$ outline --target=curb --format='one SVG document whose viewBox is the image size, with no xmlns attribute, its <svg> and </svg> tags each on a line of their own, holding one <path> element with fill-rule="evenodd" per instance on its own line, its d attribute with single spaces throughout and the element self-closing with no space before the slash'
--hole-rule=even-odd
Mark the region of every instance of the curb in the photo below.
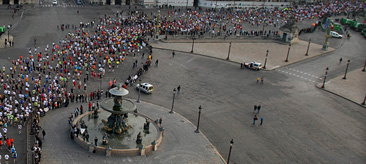
<svg viewBox="0 0 366 164">
<path fill-rule="evenodd" d="M 366 109 L 366 105 L 361 105 L 363 104 L 354 101 L 350 99 L 338 94 L 328 90 L 324 89 L 320 87 L 316 84 L 315 83 L 315 87 L 319 89 L 327 92 L 342 98 L 351 102 L 362 107 Z"/>
<path fill-rule="evenodd" d="M 319 54 L 319 55 L 309 57 L 305 59 L 296 61 L 295 62 L 291 62 L 287 64 L 281 66 L 273 69 L 262 69 L 262 71 L 272 71 L 277 69 L 280 68 L 293 64 L 304 61 L 317 57 L 323 55 L 328 55 L 330 53 L 335 51 L 336 50 L 334 47 L 334 50 Z M 175 50 L 174 51 L 179 52 L 188 53 L 201 56 L 208 57 L 215 59 L 226 61 L 237 64 L 240 64 L 240 62 L 233 61 L 211 56 L 202 54 L 188 52 L 186 51 Z M 165 50 L 169 50 L 173 51 L 173 50 L 173 49 L 166 48 L 162 48 L 152 47 L 155 49 Z M 195 42 L 198 43 L 228 43 L 226 42 Z M 165 42 L 160 40 L 161 42 L 166 43 L 188 43 L 186 42 Z M 274 43 L 279 43 L 275 41 Z M 255 43 L 257 42 L 253 42 L 251 43 Z M 281 44 L 280 42 L 279 44 Z"/>
<path fill-rule="evenodd" d="M 214 150 L 219 156 L 221 160 L 225 163 L 226 163 L 225 159 L 223 157 L 216 148 L 210 141 L 204 133 L 203 134 L 201 130 L 200 130 L 201 132 L 200 133 L 208 142 L 214 149 Z M 186 118 L 184 117 L 176 111 L 175 110 L 173 114 L 175 114 L 180 115 L 178 116 L 184 119 L 184 120 L 193 125 L 193 127 L 196 127 L 193 123 Z M 161 107 L 162 109 L 168 112 L 170 112 L 170 110 L 169 109 L 159 105 L 151 103 L 146 101 L 141 101 L 148 104 L 153 104 L 153 105 Z M 133 100 L 135 99 L 131 99 L 130 98 L 128 99 Z M 191 132 L 194 133 L 194 131 Z"/>
</svg>

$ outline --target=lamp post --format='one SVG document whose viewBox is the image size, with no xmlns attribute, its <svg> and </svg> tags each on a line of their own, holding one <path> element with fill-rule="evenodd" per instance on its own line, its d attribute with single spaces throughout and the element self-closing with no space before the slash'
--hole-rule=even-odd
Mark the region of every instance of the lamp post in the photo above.
<svg viewBox="0 0 366 164">
<path fill-rule="evenodd" d="M 325 87 L 325 83 L 327 75 L 329 68 L 327 66 L 326 70 L 323 81 L 322 87 L 320 88 L 324 88 Z"/>
<path fill-rule="evenodd" d="M 229 164 L 230 157 L 231 153 L 232 147 L 234 143 L 233 138 L 230 142 L 230 147 L 227 161 L 227 164 Z"/>
<path fill-rule="evenodd" d="M 343 79 L 346 79 L 346 75 L 347 75 L 348 68 L 350 61 L 349 59 L 347 62 L 347 64 L 345 72 Z"/>
<path fill-rule="evenodd" d="M 364 66 L 362 70 L 364 72 L 365 72 L 366 60 L 365 61 Z"/>
<path fill-rule="evenodd" d="M 287 56 L 285 62 L 288 62 L 288 60 L 290 52 L 291 46 L 291 42 L 289 45 Z"/>
<path fill-rule="evenodd" d="M 269 53 L 269 51 L 268 49 L 266 54 L 264 66 L 263 68 L 266 69 L 266 65 Z"/>
<path fill-rule="evenodd" d="M 216 0 L 215 11 L 216 13 L 217 4 L 217 0 Z"/>
<path fill-rule="evenodd" d="M 308 56 L 308 54 L 311 42 L 311 39 L 309 39 L 309 41 L 306 54 L 304 55 L 307 56 Z"/>
<path fill-rule="evenodd" d="M 173 91 L 173 97 L 171 111 L 168 113 L 174 114 L 173 107 L 174 109 L 174 102 L 175 98 L 176 88 L 174 88 Z"/>
<path fill-rule="evenodd" d="M 226 59 L 227 60 L 229 60 L 231 48 L 232 42 L 230 42 L 229 46 L 228 55 Z"/>
<path fill-rule="evenodd" d="M 192 46 L 191 53 L 195 52 L 193 51 L 194 47 L 194 42 L 195 38 L 193 36 L 192 41 Z"/>
<path fill-rule="evenodd" d="M 141 79 L 139 79 L 139 83 L 140 81 L 139 87 L 138 98 L 136 102 L 139 103 L 140 103 L 140 96 L 141 88 L 140 90 L 141 84 Z"/>
<path fill-rule="evenodd" d="M 10 41 L 9 38 L 10 40 L 9 34 L 10 36 L 10 29 L 11 25 L 9 25 L 7 26 L 8 32 L 8 40 L 6 41 L 10 42 Z"/>
<path fill-rule="evenodd" d="M 199 109 L 198 119 L 197 128 L 195 131 L 197 133 L 199 133 L 199 126 L 200 120 L 201 108 L 202 110 L 201 106 L 201 104 L 198 109 Z"/>
</svg>

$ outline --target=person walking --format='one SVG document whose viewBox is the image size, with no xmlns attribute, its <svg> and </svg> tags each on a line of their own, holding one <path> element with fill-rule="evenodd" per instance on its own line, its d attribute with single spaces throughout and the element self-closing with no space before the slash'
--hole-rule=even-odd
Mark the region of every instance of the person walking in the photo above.
<svg viewBox="0 0 366 164">
<path fill-rule="evenodd" d="M 258 76 L 257 81 L 258 84 L 260 80 L 260 79 Z"/>
<path fill-rule="evenodd" d="M 264 121 L 263 116 L 260 120 L 260 125 L 264 124 L 263 123 L 263 119 Z"/>
<path fill-rule="evenodd" d="M 253 124 L 254 126 L 257 119 L 258 121 L 258 119 L 257 115 L 254 115 L 253 120 Z"/>
<path fill-rule="evenodd" d="M 175 53 L 175 51 L 172 51 L 172 56 L 174 59 Z"/>
<path fill-rule="evenodd" d="M 261 105 L 258 105 L 257 110 L 257 114 L 259 114 L 261 107 Z"/>
<path fill-rule="evenodd" d="M 95 142 L 95 146 L 97 146 L 98 140 L 97 135 L 94 140 Z"/>
<path fill-rule="evenodd" d="M 6 164 L 8 164 L 9 156 L 6 152 L 6 154 L 4 156 Z"/>
<path fill-rule="evenodd" d="M 161 128 L 162 126 L 162 118 L 159 118 L 159 124 Z"/>
<path fill-rule="evenodd" d="M 257 109 L 257 105 L 254 105 L 254 113 L 255 113 Z"/>
<path fill-rule="evenodd" d="M 339 60 L 339 64 L 341 64 L 343 60 L 343 58 L 340 58 Z"/>
<path fill-rule="evenodd" d="M 179 95 L 181 88 L 180 84 L 177 88 L 177 89 L 178 92 L 177 92 Z"/>
<path fill-rule="evenodd" d="M 44 131 L 46 130 L 42 130 L 43 141 L 45 138 L 46 132 Z"/>
<path fill-rule="evenodd" d="M 260 84 L 263 84 L 264 82 L 264 77 L 262 75 L 260 82 Z"/>
</svg>

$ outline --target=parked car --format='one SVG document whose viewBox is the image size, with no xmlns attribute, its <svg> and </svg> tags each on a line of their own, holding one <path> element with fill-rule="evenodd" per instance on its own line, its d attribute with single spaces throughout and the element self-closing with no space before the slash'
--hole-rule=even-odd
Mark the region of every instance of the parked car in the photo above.
<svg viewBox="0 0 366 164">
<path fill-rule="evenodd" d="M 81 0 L 77 0 L 76 4 L 79 5 L 83 4 L 82 3 Z"/>
<path fill-rule="evenodd" d="M 332 37 L 339 38 L 343 38 L 343 36 L 338 33 L 334 31 L 330 31 L 330 36 Z"/>
<path fill-rule="evenodd" d="M 244 65 L 245 67 L 250 69 L 257 70 L 263 69 L 263 68 L 261 64 L 261 63 L 256 62 L 252 62 L 250 63 L 244 63 Z"/>
<path fill-rule="evenodd" d="M 137 90 L 140 90 L 145 93 L 149 93 L 148 94 L 153 92 L 154 88 L 153 85 L 152 85 L 148 83 L 140 83 L 142 84 L 137 84 L 136 87 Z"/>
<path fill-rule="evenodd" d="M 55 5 L 59 4 L 58 3 L 57 0 L 53 0 L 52 4 Z"/>
</svg>

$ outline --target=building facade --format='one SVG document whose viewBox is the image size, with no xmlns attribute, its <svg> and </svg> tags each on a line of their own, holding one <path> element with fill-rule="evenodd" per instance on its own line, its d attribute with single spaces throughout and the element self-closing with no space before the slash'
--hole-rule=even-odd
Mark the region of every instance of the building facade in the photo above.
<svg viewBox="0 0 366 164">
<path fill-rule="evenodd" d="M 240 1 L 230 0 L 87 0 L 91 4 L 114 5 L 141 5 L 146 7 L 169 6 L 177 6 L 190 7 L 195 6 L 199 7 L 218 8 L 242 8 L 261 7 L 265 6 L 269 8 L 280 7 L 278 8 L 290 6 L 291 0 L 260 0 L 248 1 L 244 0 Z M 41 0 L 0 0 L 0 4 L 39 4 Z M 312 0 L 303 0 L 307 2 L 312 2 Z"/>
</svg>

